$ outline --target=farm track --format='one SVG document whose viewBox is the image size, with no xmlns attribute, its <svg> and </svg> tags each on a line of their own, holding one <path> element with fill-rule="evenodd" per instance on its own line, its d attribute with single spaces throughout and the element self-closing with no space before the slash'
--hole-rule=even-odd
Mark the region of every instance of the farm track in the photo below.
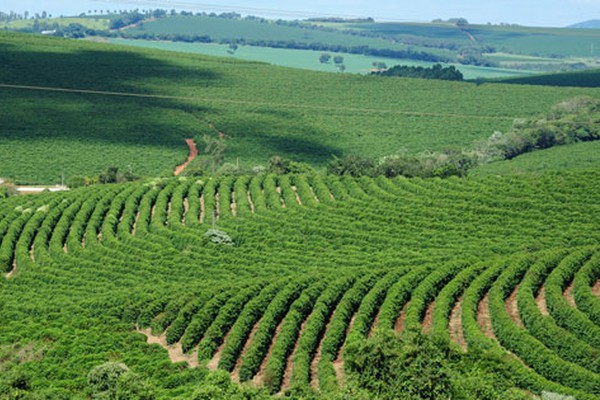
<svg viewBox="0 0 600 400">
<path fill-rule="evenodd" d="M 186 161 L 182 164 L 176 167 L 174 173 L 175 176 L 179 176 L 185 169 L 198 155 L 198 150 L 196 144 L 193 139 L 185 139 L 185 141 L 189 149 L 189 155 Z"/>
</svg>

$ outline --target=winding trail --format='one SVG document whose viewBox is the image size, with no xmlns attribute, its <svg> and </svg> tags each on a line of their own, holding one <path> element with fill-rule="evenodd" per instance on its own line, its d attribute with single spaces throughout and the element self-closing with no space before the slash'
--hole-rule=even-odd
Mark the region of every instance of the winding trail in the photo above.
<svg viewBox="0 0 600 400">
<path fill-rule="evenodd" d="M 189 164 L 197 157 L 198 153 L 197 147 L 196 144 L 193 139 L 185 139 L 186 144 L 188 145 L 189 151 L 189 155 L 187 159 L 184 163 L 180 165 L 175 168 L 174 175 L 176 176 L 180 175 Z"/>
</svg>

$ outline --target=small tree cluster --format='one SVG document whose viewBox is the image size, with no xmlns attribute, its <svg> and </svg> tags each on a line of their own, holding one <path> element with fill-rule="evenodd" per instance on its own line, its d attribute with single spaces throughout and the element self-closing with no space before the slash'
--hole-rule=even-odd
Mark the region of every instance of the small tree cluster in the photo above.
<svg viewBox="0 0 600 400">
<path fill-rule="evenodd" d="M 440 64 L 436 64 L 430 68 L 424 67 L 417 67 L 401 65 L 397 65 L 388 69 L 383 69 L 378 66 L 379 71 L 372 72 L 373 75 L 387 76 L 404 77 L 428 79 L 433 79 L 453 81 L 463 81 L 463 74 L 453 66 L 448 67 L 444 67 Z"/>
</svg>

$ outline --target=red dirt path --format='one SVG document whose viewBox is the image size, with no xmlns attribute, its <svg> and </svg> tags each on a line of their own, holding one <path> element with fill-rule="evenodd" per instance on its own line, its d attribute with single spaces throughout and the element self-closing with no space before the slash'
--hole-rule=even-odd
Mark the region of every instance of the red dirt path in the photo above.
<svg viewBox="0 0 600 400">
<path fill-rule="evenodd" d="M 180 175 L 187 166 L 195 159 L 198 154 L 197 146 L 196 145 L 193 139 L 185 139 L 186 144 L 187 143 L 189 150 L 189 154 L 188 158 L 186 162 L 176 167 L 174 174 L 176 176 Z"/>
</svg>

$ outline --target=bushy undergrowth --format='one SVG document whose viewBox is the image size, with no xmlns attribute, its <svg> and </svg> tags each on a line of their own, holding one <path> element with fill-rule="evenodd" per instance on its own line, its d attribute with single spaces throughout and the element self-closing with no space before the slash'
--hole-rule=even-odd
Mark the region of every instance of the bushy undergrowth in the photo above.
<svg viewBox="0 0 600 400">
<path fill-rule="evenodd" d="M 347 349 L 346 370 L 350 375 L 348 390 L 359 394 L 358 398 L 423 400 L 428 399 L 490 399 L 526 399 L 525 393 L 514 389 L 514 385 L 501 360 L 489 355 L 476 352 L 463 353 L 450 346 L 449 342 L 440 337 L 407 331 L 401 337 L 389 330 L 383 330 L 377 332 L 372 338 L 355 344 Z"/>
<path fill-rule="evenodd" d="M 394 177 L 399 176 L 428 178 L 433 177 L 465 176 L 469 170 L 477 166 L 494 162 L 511 159 L 522 154 L 552 147 L 586 141 L 600 140 L 600 126 L 597 122 L 600 117 L 600 100 L 585 96 L 564 100 L 555 105 L 547 115 L 529 119 L 516 119 L 511 129 L 505 133 L 497 131 L 487 140 L 478 142 L 470 149 L 449 148 L 441 151 L 416 154 L 409 154 L 405 151 L 376 160 L 366 157 L 351 155 L 336 157 L 328 164 L 328 172 L 335 175 L 364 176 L 379 176 Z"/>
</svg>

